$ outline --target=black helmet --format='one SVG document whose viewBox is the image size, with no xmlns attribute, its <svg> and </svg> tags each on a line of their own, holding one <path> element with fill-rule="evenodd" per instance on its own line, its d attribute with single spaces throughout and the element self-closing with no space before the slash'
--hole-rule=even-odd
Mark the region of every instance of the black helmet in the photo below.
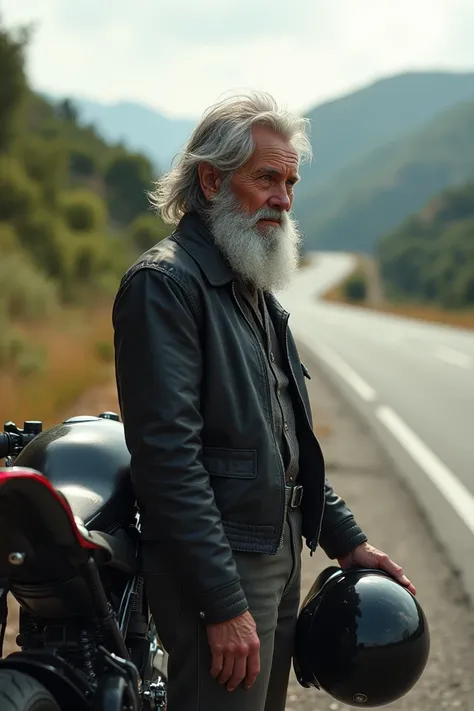
<svg viewBox="0 0 474 711">
<path fill-rule="evenodd" d="M 294 667 L 297 679 L 302 686 L 322 689 L 335 699 L 349 706 L 377 707 L 392 703 L 410 691 L 423 673 L 429 656 L 430 638 L 426 617 L 419 603 L 411 593 L 382 571 L 356 568 L 345 570 L 331 566 L 319 575 L 303 603 L 297 622 L 294 658 Z"/>
</svg>

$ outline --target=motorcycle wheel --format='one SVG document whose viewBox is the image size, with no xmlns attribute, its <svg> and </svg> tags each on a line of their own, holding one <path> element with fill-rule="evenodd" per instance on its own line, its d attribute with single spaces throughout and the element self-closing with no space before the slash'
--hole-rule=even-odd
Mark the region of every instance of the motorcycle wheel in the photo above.
<svg viewBox="0 0 474 711">
<path fill-rule="evenodd" d="M 21 672 L 14 670 L 0 670 L 0 707 L 1 711 L 60 711 L 60 708 L 48 690 L 44 687 L 35 679 Z"/>
</svg>

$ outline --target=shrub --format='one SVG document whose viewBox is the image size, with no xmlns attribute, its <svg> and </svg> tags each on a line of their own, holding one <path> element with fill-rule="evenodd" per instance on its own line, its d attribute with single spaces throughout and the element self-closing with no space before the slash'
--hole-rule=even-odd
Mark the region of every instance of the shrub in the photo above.
<svg viewBox="0 0 474 711">
<path fill-rule="evenodd" d="M 90 177 L 96 173 L 97 169 L 96 159 L 89 153 L 79 149 L 71 151 L 70 158 L 70 169 L 73 174 L 83 177 Z"/>
<path fill-rule="evenodd" d="M 11 224 L 7 223 L 0 223 L 0 255 L 3 260 L 6 256 L 18 251 L 20 248 L 15 230 Z"/>
<path fill-rule="evenodd" d="M 95 353 L 99 361 L 105 363 L 110 363 L 114 361 L 114 345 L 112 341 L 108 340 L 102 340 L 95 343 Z"/>
<path fill-rule="evenodd" d="M 33 320 L 51 315 L 57 305 L 57 291 L 54 283 L 37 270 L 25 254 L 18 252 L 7 255 L 0 260 L 0 303 L 3 307 L 4 317 L 11 319 L 18 319 Z"/>
<path fill-rule="evenodd" d="M 42 273 L 54 278 L 62 278 L 67 274 L 68 268 L 71 239 L 67 239 L 68 233 L 65 224 L 54 214 L 43 208 L 38 208 L 18 221 L 16 227 L 20 243 Z"/>
<path fill-rule="evenodd" d="M 70 229 L 76 232 L 101 232 L 105 231 L 107 219 L 107 209 L 105 203 L 100 197 L 85 189 L 67 191 L 61 198 L 62 213 L 66 222 Z"/>
<path fill-rule="evenodd" d="M 145 214 L 137 216 L 130 227 L 130 234 L 134 248 L 141 252 L 145 252 L 166 236 L 169 230 L 159 216 L 154 216 L 150 214 Z"/>
<path fill-rule="evenodd" d="M 0 157 L 0 220 L 12 220 L 26 214 L 32 210 L 34 206 L 40 202 L 40 196 L 41 192 L 39 186 L 29 178 L 24 169 L 17 159 L 12 156 L 4 155 Z"/>
<path fill-rule="evenodd" d="M 354 302 L 362 302 L 366 300 L 367 292 L 367 284 L 365 275 L 361 273 L 356 273 L 348 278 L 343 287 L 344 295 L 347 301 Z"/>
</svg>

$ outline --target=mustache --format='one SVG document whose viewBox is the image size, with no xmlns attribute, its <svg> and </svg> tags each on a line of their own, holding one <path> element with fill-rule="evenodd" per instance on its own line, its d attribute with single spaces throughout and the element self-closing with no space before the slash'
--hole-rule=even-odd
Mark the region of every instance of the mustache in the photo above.
<svg viewBox="0 0 474 711">
<path fill-rule="evenodd" d="M 281 224 L 284 219 L 284 215 L 283 211 L 277 209 L 265 207 L 256 211 L 252 217 L 256 225 L 259 220 L 265 219 L 268 220 L 276 221 Z"/>
</svg>

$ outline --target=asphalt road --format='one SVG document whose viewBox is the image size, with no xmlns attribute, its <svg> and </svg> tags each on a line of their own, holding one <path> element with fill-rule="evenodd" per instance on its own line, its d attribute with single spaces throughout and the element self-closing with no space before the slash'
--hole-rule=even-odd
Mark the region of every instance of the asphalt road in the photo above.
<svg viewBox="0 0 474 711">
<path fill-rule="evenodd" d="M 467 593 L 474 599 L 474 332 L 434 325 L 342 305 L 324 303 L 316 297 L 339 280 L 352 268 L 352 257 L 341 254 L 315 254 L 311 265 L 301 270 L 291 288 L 279 295 L 282 303 L 291 312 L 290 325 L 296 337 L 307 346 L 345 397 L 367 420 L 391 456 L 400 473 L 407 480 L 429 520 L 440 543 L 446 547 L 451 559 L 463 578 Z"/>
</svg>

